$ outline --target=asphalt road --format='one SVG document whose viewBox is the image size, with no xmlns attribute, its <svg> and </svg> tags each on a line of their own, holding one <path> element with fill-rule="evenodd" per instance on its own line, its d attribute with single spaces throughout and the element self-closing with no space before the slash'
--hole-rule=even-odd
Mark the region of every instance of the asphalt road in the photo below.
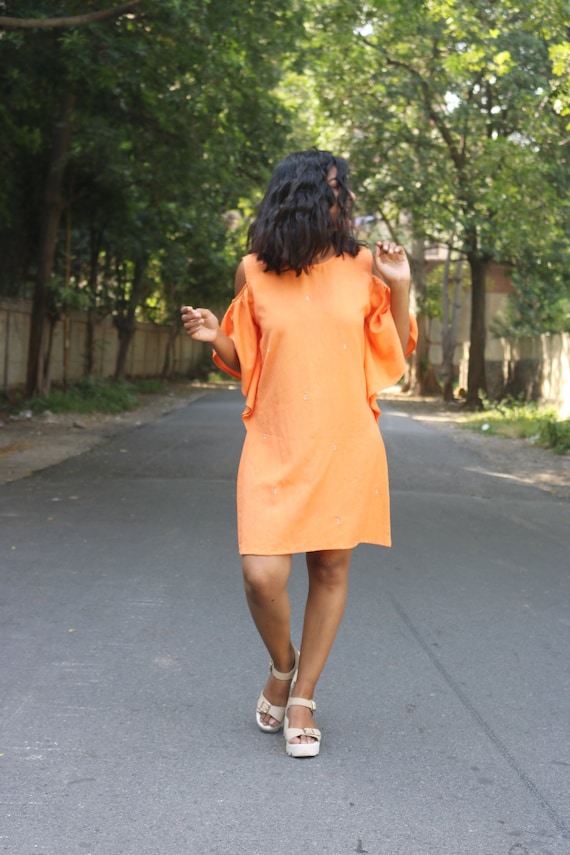
<svg viewBox="0 0 570 855">
<path fill-rule="evenodd" d="M 234 481 L 242 438 L 240 394 L 216 391 L 158 421 L 122 435 L 88 453 L 0 489 L 1 637 L 0 852 L 14 855 L 300 855 L 306 853 L 389 855 L 564 855 L 570 854 L 570 643 L 569 538 L 570 504 L 491 472 L 478 455 L 455 444 L 453 439 L 388 408 L 381 420 L 391 465 L 394 548 L 361 546 L 355 551 L 347 613 L 317 692 L 317 721 L 323 732 L 322 754 L 312 761 L 286 757 L 282 737 L 258 732 L 253 709 L 267 672 L 267 659 L 245 606 L 235 539 Z M 295 641 L 299 640 L 306 576 L 301 557 L 296 557 L 291 582 Z"/>
</svg>

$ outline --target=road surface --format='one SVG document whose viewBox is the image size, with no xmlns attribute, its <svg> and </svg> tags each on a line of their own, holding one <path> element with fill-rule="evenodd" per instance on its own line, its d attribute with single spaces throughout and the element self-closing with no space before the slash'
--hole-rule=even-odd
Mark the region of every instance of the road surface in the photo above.
<svg viewBox="0 0 570 855">
<path fill-rule="evenodd" d="M 320 757 L 310 761 L 286 757 L 282 736 L 261 734 L 255 726 L 254 706 L 267 674 L 267 659 L 245 606 L 235 537 L 234 484 L 242 438 L 240 393 L 210 392 L 182 409 L 29 478 L 0 487 L 1 647 L 2 725 L 0 743 L 0 852 L 12 855 L 303 855 L 309 853 L 388 855 L 564 855 L 570 854 L 569 503 L 501 476 L 472 450 L 386 406 L 381 422 L 390 461 L 394 544 L 391 550 L 361 545 L 354 554 L 348 610 L 318 689 L 316 721 L 324 733 Z M 306 576 L 301 556 L 295 558 L 290 586 L 295 641 L 299 641 Z"/>
</svg>

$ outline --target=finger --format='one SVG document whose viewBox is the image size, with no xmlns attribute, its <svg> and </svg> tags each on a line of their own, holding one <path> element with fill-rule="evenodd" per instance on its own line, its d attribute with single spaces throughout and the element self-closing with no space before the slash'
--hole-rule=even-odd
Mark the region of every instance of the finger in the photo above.
<svg viewBox="0 0 570 855">
<path fill-rule="evenodd" d="M 200 315 L 193 311 L 182 316 L 182 321 L 185 326 L 196 325 L 202 323 L 203 321 Z"/>
<path fill-rule="evenodd" d="M 377 244 L 378 253 L 383 254 L 393 254 L 398 251 L 399 247 L 393 242 L 385 241 L 379 241 Z"/>
<path fill-rule="evenodd" d="M 184 322 L 184 327 L 190 331 L 194 331 L 204 326 L 204 320 L 200 318 L 194 318 Z"/>
</svg>

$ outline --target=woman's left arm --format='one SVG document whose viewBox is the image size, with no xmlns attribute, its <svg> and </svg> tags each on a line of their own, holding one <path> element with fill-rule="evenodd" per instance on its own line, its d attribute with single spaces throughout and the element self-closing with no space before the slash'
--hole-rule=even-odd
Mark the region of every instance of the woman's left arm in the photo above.
<svg viewBox="0 0 570 855">
<path fill-rule="evenodd" d="M 393 243 L 386 241 L 379 241 L 376 245 L 373 260 L 374 273 L 389 286 L 391 294 L 391 303 L 390 308 L 402 347 L 404 353 L 406 353 L 410 332 L 409 303 L 409 293 L 411 276 L 409 263 L 404 248 Z"/>
</svg>

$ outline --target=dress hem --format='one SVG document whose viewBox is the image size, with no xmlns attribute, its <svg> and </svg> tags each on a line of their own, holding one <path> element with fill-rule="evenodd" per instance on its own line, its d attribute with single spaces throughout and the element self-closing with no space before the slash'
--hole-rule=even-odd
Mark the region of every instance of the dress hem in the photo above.
<svg viewBox="0 0 570 855">
<path fill-rule="evenodd" d="M 342 550 L 351 550 L 360 545 L 371 545 L 386 548 L 391 548 L 392 544 L 391 540 L 383 542 L 368 540 L 359 540 L 351 545 L 318 546 L 313 546 L 306 548 L 296 548 L 290 551 L 280 550 L 245 550 L 239 549 L 239 554 L 243 556 L 247 555 L 266 556 L 295 555 L 321 551 Z"/>
</svg>

